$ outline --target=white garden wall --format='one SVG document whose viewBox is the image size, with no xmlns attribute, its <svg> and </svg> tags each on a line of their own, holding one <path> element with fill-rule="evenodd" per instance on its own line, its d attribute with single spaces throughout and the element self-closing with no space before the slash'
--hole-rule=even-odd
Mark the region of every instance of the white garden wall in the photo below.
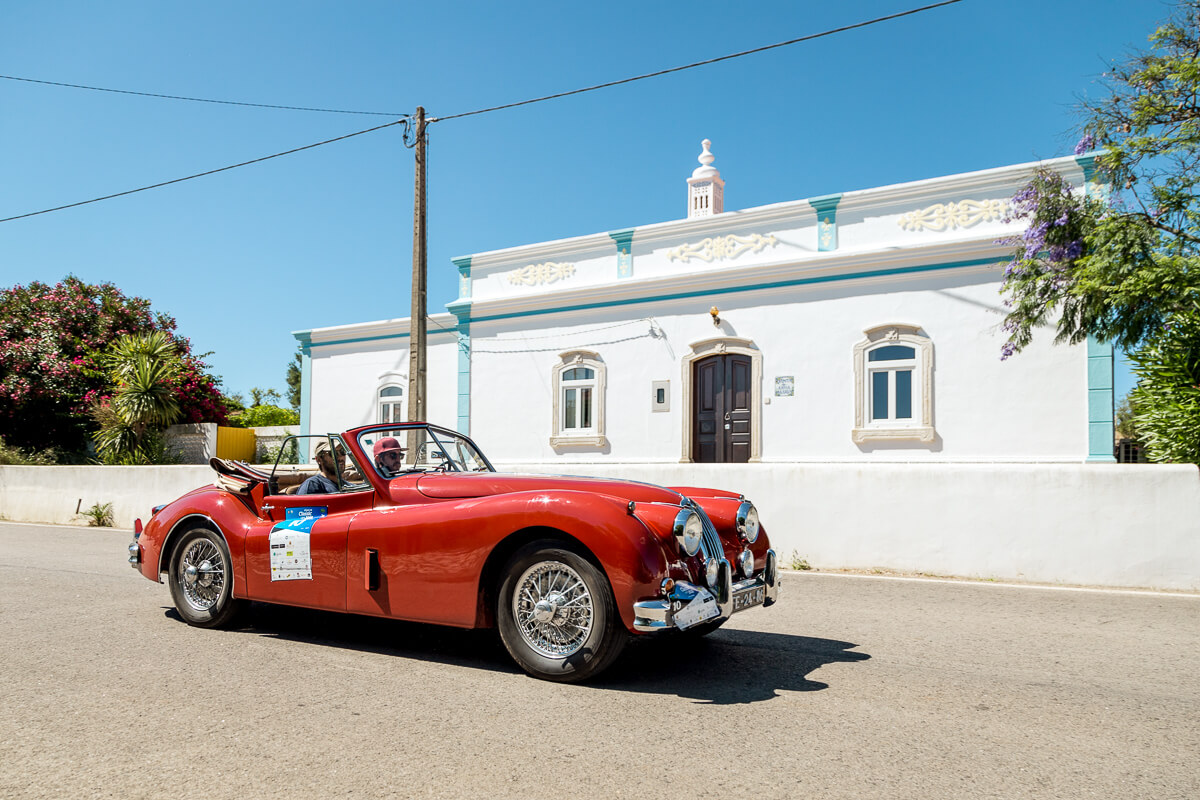
<svg viewBox="0 0 1200 800">
<path fill-rule="evenodd" d="M 742 492 L 759 506 L 766 529 L 785 562 L 793 551 L 817 568 L 880 568 L 1006 580 L 1200 591 L 1200 471 L 1189 465 L 891 464 L 757 464 L 732 466 L 699 464 L 521 465 L 520 470 L 620 477 L 669 485 L 712 486 Z M 112 502 L 117 526 L 130 527 L 135 517 L 147 518 L 150 508 L 212 481 L 214 473 L 206 467 L 4 467 L 0 467 L 0 519 L 82 524 L 75 505 Z"/>
</svg>

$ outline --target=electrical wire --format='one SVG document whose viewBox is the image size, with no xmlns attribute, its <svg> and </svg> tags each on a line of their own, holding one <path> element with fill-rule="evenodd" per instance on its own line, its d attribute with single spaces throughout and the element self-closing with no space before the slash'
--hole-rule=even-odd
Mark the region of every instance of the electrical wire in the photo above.
<svg viewBox="0 0 1200 800">
<path fill-rule="evenodd" d="M 614 324 L 569 332 L 569 335 L 575 336 L 642 323 L 650 323 L 652 329 L 657 327 L 656 321 L 652 318 L 641 318 Z M 564 333 L 541 336 L 521 336 L 520 338 L 504 339 L 498 337 L 492 341 L 497 343 L 506 342 L 522 342 L 540 339 L 551 339 L 562 340 Z"/>
<path fill-rule="evenodd" d="M 638 81 L 708 65 L 812 40 L 892 20 L 961 2 L 963 0 L 944 0 L 944 1 L 862 22 L 856 23 L 793 39 L 697 62 L 587 87 L 526 100 L 461 113 L 429 118 L 428 123 L 445 121 L 507 109 L 584 93 Z"/>
<path fill-rule="evenodd" d="M 21 219 L 76 207 L 166 186 L 258 163 L 351 138 L 401 124 L 408 126 L 408 119 L 406 118 L 378 126 L 266 156 L 184 177 L 162 182 L 147 186 L 43 210 L 0 219 L 0 223 Z"/>
<path fill-rule="evenodd" d="M 1 79 L 53 86 L 146 97 L 206 103 L 284 110 L 361 115 L 377 115 L 395 117 L 407 117 L 407 114 L 388 112 L 302 107 L 201 98 L 100 87 L 5 75 L 0 75 Z"/>
<path fill-rule="evenodd" d="M 567 349 L 563 344 L 559 346 L 539 348 L 498 350 L 477 349 L 473 347 L 469 350 L 472 355 L 477 353 L 496 354 L 515 354 L 560 351 Z M 591 342 L 581 345 L 571 345 L 569 349 L 589 348 L 637 340 L 644 338 L 657 338 L 653 331 L 642 334 L 608 341 L 596 342 Z"/>
<path fill-rule="evenodd" d="M 405 125 L 405 145 L 410 147 L 410 116 L 379 112 L 351 111 L 236 102 L 103 88 L 0 75 L 3 79 L 143 96 L 214 103 L 279 109 L 398 116 L 396 121 L 331 139 L 296 148 L 267 156 L 147 186 L 42 210 L 0 219 L 2 223 L 63 210 L 166 186 L 273 159 L 401 124 Z M 472 116 L 584 93 L 691 69 L 840 33 L 958 3 L 963 0 L 944 0 L 940 2 L 828 30 L 822 32 L 685 65 L 551 95 L 446 116 L 426 118 L 426 124 Z"/>
</svg>

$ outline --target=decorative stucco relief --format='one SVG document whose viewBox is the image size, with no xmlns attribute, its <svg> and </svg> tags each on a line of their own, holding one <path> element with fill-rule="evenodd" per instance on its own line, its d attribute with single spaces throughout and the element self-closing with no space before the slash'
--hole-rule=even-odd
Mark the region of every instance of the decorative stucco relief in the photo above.
<svg viewBox="0 0 1200 800">
<path fill-rule="evenodd" d="M 539 264 L 533 264 L 510 271 L 507 275 L 509 284 L 532 286 L 551 283 L 573 277 L 575 273 L 575 265 L 571 263 L 544 262 Z"/>
<path fill-rule="evenodd" d="M 826 250 L 832 249 L 835 239 L 836 230 L 834 225 L 828 217 L 819 223 L 819 232 L 821 249 Z"/>
<path fill-rule="evenodd" d="M 982 201 L 968 200 L 944 204 L 940 203 L 902 215 L 898 221 L 899 226 L 908 231 L 942 231 L 968 227 L 983 222 L 1001 221 L 1008 206 L 1008 201 L 996 199 Z"/>
<path fill-rule="evenodd" d="M 706 238 L 695 244 L 684 244 L 667 252 L 667 260 L 686 263 L 694 258 L 710 263 L 717 260 L 734 259 L 746 252 L 759 252 L 765 248 L 774 246 L 779 242 L 774 235 L 753 234 L 749 236 L 730 235 Z"/>
</svg>

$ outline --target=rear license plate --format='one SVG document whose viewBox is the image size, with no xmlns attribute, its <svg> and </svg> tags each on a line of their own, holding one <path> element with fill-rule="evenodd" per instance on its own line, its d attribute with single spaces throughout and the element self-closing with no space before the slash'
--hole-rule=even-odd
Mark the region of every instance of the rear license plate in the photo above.
<svg viewBox="0 0 1200 800">
<path fill-rule="evenodd" d="M 757 586 L 745 589 L 734 594 L 733 601 L 733 611 L 736 612 L 759 605 L 763 604 L 765 600 L 765 586 Z"/>
</svg>

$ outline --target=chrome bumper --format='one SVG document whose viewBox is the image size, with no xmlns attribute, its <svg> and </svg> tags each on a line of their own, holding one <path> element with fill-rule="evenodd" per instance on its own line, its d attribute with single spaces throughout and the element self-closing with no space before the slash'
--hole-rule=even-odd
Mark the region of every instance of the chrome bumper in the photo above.
<svg viewBox="0 0 1200 800">
<path fill-rule="evenodd" d="M 732 582 L 732 570 L 726 558 L 721 560 L 715 587 L 705 587 L 678 580 L 668 596 L 662 599 L 634 602 L 634 629 L 641 632 L 649 632 L 676 629 L 675 614 L 698 597 L 714 596 L 720 613 L 709 621 L 727 619 L 739 610 L 739 600 L 760 587 L 764 589 L 763 607 L 772 605 L 778 600 L 779 576 L 777 556 L 774 550 L 768 550 L 765 566 L 759 574 L 736 583 Z"/>
</svg>

